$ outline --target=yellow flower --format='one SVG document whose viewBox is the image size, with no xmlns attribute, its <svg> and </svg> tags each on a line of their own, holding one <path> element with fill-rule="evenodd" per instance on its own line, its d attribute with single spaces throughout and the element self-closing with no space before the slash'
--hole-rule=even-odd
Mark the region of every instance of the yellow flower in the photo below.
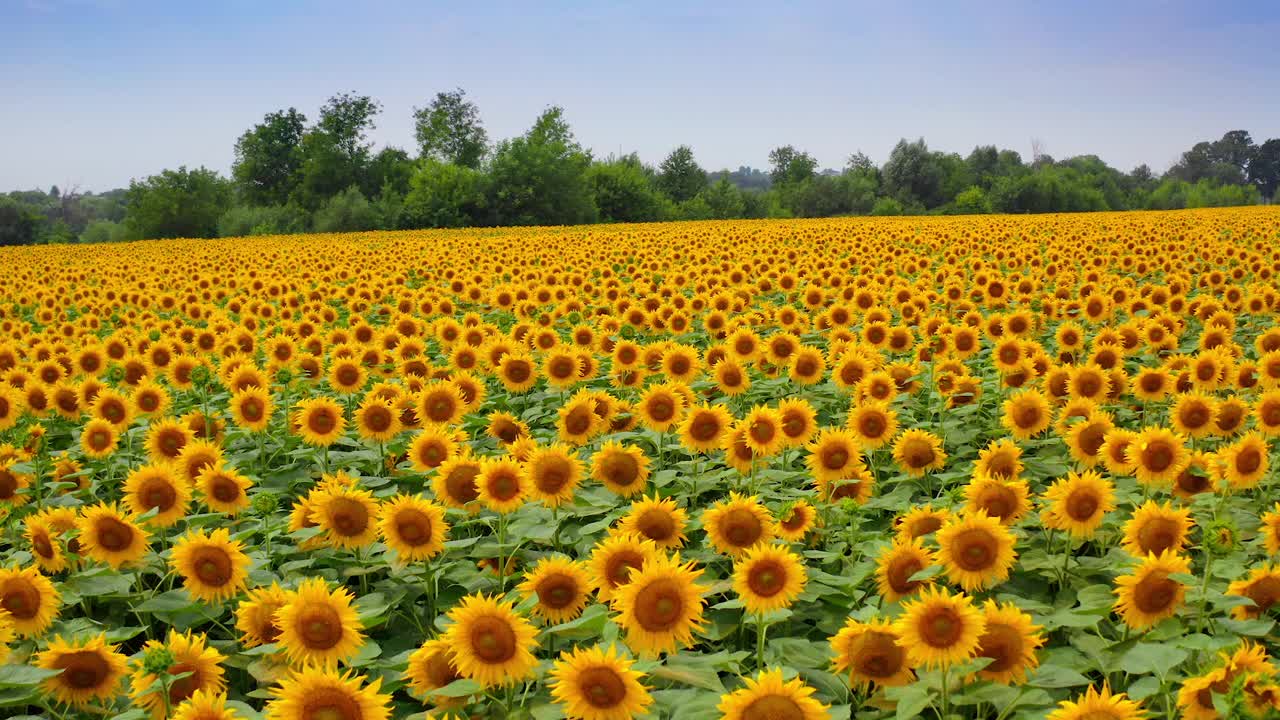
<svg viewBox="0 0 1280 720">
<path fill-rule="evenodd" d="M 632 661 L 620 655 L 611 645 L 606 651 L 596 647 L 563 652 L 552 668 L 550 685 L 552 698 L 562 706 L 566 717 L 576 720 L 629 720 L 638 714 L 644 714 L 653 701 L 641 682 L 642 674 L 632 669 Z"/>
</svg>

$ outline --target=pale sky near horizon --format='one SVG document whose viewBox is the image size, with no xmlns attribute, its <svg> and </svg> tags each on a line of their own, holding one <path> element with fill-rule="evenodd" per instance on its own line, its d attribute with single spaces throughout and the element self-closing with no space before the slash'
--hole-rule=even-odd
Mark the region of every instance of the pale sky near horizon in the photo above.
<svg viewBox="0 0 1280 720">
<path fill-rule="evenodd" d="M 236 138 L 268 112 L 293 105 L 313 119 L 327 96 L 351 89 L 383 103 L 373 141 L 413 151 L 412 110 L 440 91 L 462 86 L 477 104 L 492 140 L 519 135 L 547 105 L 561 105 L 579 140 L 599 156 L 634 151 L 653 164 L 678 144 L 690 144 L 704 168 L 766 167 L 770 148 L 790 143 L 815 155 L 821 166 L 838 168 L 858 149 L 882 163 L 898 139 L 924 136 L 931 148 L 966 154 L 977 144 L 996 144 L 1030 156 L 1032 137 L 1054 158 L 1090 153 L 1125 171 L 1143 162 L 1162 172 L 1189 146 L 1236 128 L 1250 130 L 1257 142 L 1280 133 L 1280 2 L 1153 1 L 821 2 L 462 3 L 227 0 L 203 3 L 120 0 L 0 0 L 0 191 L 60 186 L 100 192 L 181 164 L 229 172 Z"/>
</svg>

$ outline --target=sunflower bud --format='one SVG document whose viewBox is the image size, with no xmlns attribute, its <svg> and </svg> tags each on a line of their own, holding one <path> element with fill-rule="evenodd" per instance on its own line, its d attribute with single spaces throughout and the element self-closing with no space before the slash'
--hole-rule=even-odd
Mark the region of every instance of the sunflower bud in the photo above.
<svg viewBox="0 0 1280 720">
<path fill-rule="evenodd" d="M 143 663 L 144 670 L 148 673 L 155 675 L 167 674 L 170 667 L 175 663 L 175 655 L 166 647 L 156 647 L 149 650 L 144 654 Z"/>
<path fill-rule="evenodd" d="M 1221 519 L 1208 526 L 1205 531 L 1205 545 L 1208 551 L 1216 555 L 1225 555 L 1235 550 L 1239 542 L 1239 532 L 1234 522 L 1229 519 Z"/>
<path fill-rule="evenodd" d="M 277 510 L 279 503 L 279 498 L 275 493 L 269 492 L 259 492 L 253 496 L 252 506 L 254 513 L 264 517 L 272 515 Z"/>
</svg>

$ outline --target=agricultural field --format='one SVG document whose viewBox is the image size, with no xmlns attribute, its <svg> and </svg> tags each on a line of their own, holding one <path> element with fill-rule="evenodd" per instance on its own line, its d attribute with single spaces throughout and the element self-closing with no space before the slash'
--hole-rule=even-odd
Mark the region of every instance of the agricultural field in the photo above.
<svg viewBox="0 0 1280 720">
<path fill-rule="evenodd" d="M 54 718 L 348 720 L 443 718 L 816 720 L 829 717 L 1092 718 L 1280 716 L 1279 610 L 1280 490 L 1271 460 L 1280 435 L 1280 209 L 1258 207 L 1161 213 L 702 222 L 584 227 L 395 232 L 0 249 L 0 714 Z"/>
</svg>

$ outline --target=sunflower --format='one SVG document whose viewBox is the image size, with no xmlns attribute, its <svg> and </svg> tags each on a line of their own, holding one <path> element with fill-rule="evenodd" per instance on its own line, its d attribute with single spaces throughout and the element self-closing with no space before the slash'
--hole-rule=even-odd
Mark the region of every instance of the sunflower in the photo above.
<svg viewBox="0 0 1280 720">
<path fill-rule="evenodd" d="M 791 503 L 782 509 L 775 524 L 775 532 L 778 537 L 789 542 L 798 542 L 803 540 L 805 536 L 813 527 L 817 519 L 817 513 L 813 505 L 803 499 Z"/>
<path fill-rule="evenodd" d="M 433 490 L 437 500 L 448 507 L 475 511 L 480 492 L 477 483 L 482 463 L 468 452 L 464 452 L 442 463 L 432 481 Z"/>
<path fill-rule="evenodd" d="M 333 445 L 343 434 L 346 426 L 346 422 L 341 405 L 327 397 L 316 397 L 301 401 L 296 406 L 293 422 L 296 429 L 306 444 L 319 447 Z"/>
<path fill-rule="evenodd" d="M 364 439 L 381 443 L 394 439 L 404 428 L 394 402 L 371 394 L 365 397 L 354 413 L 354 421 L 358 434 Z"/>
<path fill-rule="evenodd" d="M 1158 402 L 1164 399 L 1173 389 L 1173 382 L 1168 371 L 1163 368 L 1143 368 L 1138 373 L 1131 384 L 1131 389 L 1134 396 L 1149 403 Z"/>
<path fill-rule="evenodd" d="M 596 647 L 563 652 L 551 669 L 551 693 L 553 700 L 562 705 L 565 717 L 575 720 L 629 720 L 636 715 L 645 713 L 652 699 L 640 680 L 643 675 L 632 669 L 632 661 L 624 657 L 611 645 L 606 651 Z"/>
<path fill-rule="evenodd" d="M 335 669 L 309 667 L 292 672 L 271 690 L 273 697 L 264 708 L 266 720 L 387 720 L 390 716 L 391 696 L 380 692 L 381 677 L 366 685 L 364 678 L 349 671 L 340 675 Z"/>
<path fill-rule="evenodd" d="M 767 509 L 759 502 L 756 496 L 744 497 L 732 491 L 728 499 L 718 501 L 702 513 L 701 520 L 710 542 L 717 551 L 736 558 L 758 543 L 771 541 L 775 533 L 775 524 Z"/>
<path fill-rule="evenodd" d="M 903 432 L 893 444 L 893 457 L 903 471 L 914 477 L 920 477 L 929 471 L 942 468 L 945 464 L 948 455 L 943 451 L 941 439 L 930 432 L 913 428 Z"/>
<path fill-rule="evenodd" d="M 866 472 L 866 467 L 862 459 L 857 440 L 852 432 L 841 429 L 829 428 L 822 431 L 807 448 L 806 462 L 811 474 L 818 483 L 824 485 L 835 481 L 858 477 Z"/>
<path fill-rule="evenodd" d="M 1007 438 L 1003 438 L 991 443 L 979 453 L 979 457 L 975 463 L 973 473 L 976 478 L 987 478 L 1010 481 L 1019 480 L 1024 467 L 1021 461 L 1022 451 L 1016 444 Z"/>
<path fill-rule="evenodd" d="M 778 452 L 784 445 L 786 437 L 782 430 L 782 419 L 780 414 L 777 410 L 763 406 L 755 406 L 739 424 L 746 431 L 742 439 L 757 457 L 768 457 Z"/>
<path fill-rule="evenodd" d="M 1005 480 L 986 477 L 976 476 L 965 486 L 966 510 L 970 512 L 981 510 L 990 516 L 998 519 L 1002 524 L 1013 525 L 1025 515 L 1030 509 L 1028 484 L 1022 480 Z"/>
<path fill-rule="evenodd" d="M 719 391 L 726 396 L 733 397 L 740 395 L 750 389 L 751 381 L 748 372 L 738 360 L 731 358 L 726 358 L 715 365 L 713 375 Z"/>
<path fill-rule="evenodd" d="M 745 686 L 731 693 L 723 695 L 717 709 L 721 714 L 722 720 L 754 720 L 758 718 L 773 720 L 824 720 L 828 715 L 828 706 L 812 697 L 815 691 L 798 677 L 786 682 L 780 669 L 763 670 L 754 678 L 744 678 Z"/>
<path fill-rule="evenodd" d="M 294 665 L 320 665 L 331 668 L 354 657 L 364 644 L 361 621 L 352 603 L 353 598 L 350 592 L 341 586 L 330 592 L 323 578 L 315 577 L 302 580 L 296 591 L 289 593 L 288 601 L 275 612 L 274 621 L 280 631 L 277 640 Z"/>
<path fill-rule="evenodd" d="M 481 461 L 477 487 L 479 500 L 484 506 L 493 511 L 502 514 L 510 513 L 523 505 L 529 490 L 529 484 L 526 472 L 517 461 L 505 458 L 491 458 Z"/>
<path fill-rule="evenodd" d="M 619 532 L 610 534 L 594 546 L 587 562 L 592 584 L 597 590 L 599 600 L 607 602 L 613 599 L 618 589 L 630 582 L 631 578 L 649 560 L 660 553 L 653 542 L 639 535 Z"/>
<path fill-rule="evenodd" d="M 710 589 L 696 583 L 701 573 L 692 562 L 683 563 L 678 555 L 670 556 L 655 552 L 638 571 L 633 571 L 624 585 L 615 589 L 612 605 L 618 614 L 617 623 L 625 629 L 628 646 L 645 656 L 676 652 L 679 647 L 687 647 L 693 644 L 693 632 L 703 625 L 704 594 Z"/>
<path fill-rule="evenodd" d="M 526 596 L 537 598 L 531 612 L 551 623 L 563 623 L 577 618 L 588 603 L 593 586 L 588 571 L 582 564 L 562 556 L 542 558 L 526 575 L 519 588 Z"/>
<path fill-rule="evenodd" d="M 934 533 L 950 521 L 952 517 L 951 511 L 945 508 L 935 509 L 930 505 L 914 507 L 894 520 L 898 537 L 909 540 Z"/>
<path fill-rule="evenodd" d="M 110 422 L 119 432 L 128 427 L 133 418 L 134 409 L 133 405 L 126 396 L 110 388 L 100 390 L 91 408 L 92 416 Z"/>
<path fill-rule="evenodd" d="M 879 687 L 893 687 L 909 684 L 914 678 L 914 674 L 908 665 L 906 652 L 899 642 L 899 636 L 892 623 L 879 620 L 865 623 L 848 618 L 843 627 L 830 640 L 835 670 L 840 673 L 848 673 L 851 684 L 857 687 L 873 684 Z"/>
<path fill-rule="evenodd" d="M 276 613 L 290 601 L 292 595 L 273 582 L 271 586 L 252 589 L 248 591 L 246 598 L 239 603 L 235 612 L 236 622 L 235 626 L 241 633 L 241 643 L 243 647 L 250 648 L 275 642 L 280 634 L 280 627 L 276 620 Z"/>
<path fill-rule="evenodd" d="M 639 447 L 624 445 L 615 441 L 607 441 L 591 457 L 591 476 L 613 492 L 624 497 L 629 497 L 642 493 L 645 489 L 649 476 L 649 460 Z"/>
<path fill-rule="evenodd" d="M 1013 394 L 1004 402 L 1001 423 L 1016 439 L 1026 440 L 1041 433 L 1049 427 L 1052 419 L 1049 402 L 1042 393 L 1034 390 L 1023 390 Z"/>
<path fill-rule="evenodd" d="M 1115 509 L 1113 484 L 1094 471 L 1090 470 L 1080 473 L 1070 472 L 1067 478 L 1057 480 L 1044 492 L 1044 499 L 1049 506 L 1042 512 L 1042 523 L 1048 528 L 1066 531 L 1076 538 L 1087 538 L 1093 536 L 1103 521 L 1105 514 Z"/>
<path fill-rule="evenodd" d="M 634 410 L 638 415 L 642 424 L 649 429 L 659 433 L 664 432 L 680 421 L 685 399 L 668 384 L 656 384 L 647 388 L 635 405 Z"/>
<path fill-rule="evenodd" d="M 1220 448 L 1217 452 L 1216 457 L 1221 469 L 1222 476 L 1236 489 L 1244 489 L 1254 487 L 1266 474 L 1269 468 L 1269 449 L 1266 440 L 1256 432 L 1250 432 L 1234 443 Z"/>
<path fill-rule="evenodd" d="M 985 618 L 969 597 L 962 594 L 953 595 L 943 588 L 929 588 L 922 591 L 916 599 L 905 604 L 902 613 L 894 623 L 894 628 L 899 636 L 899 643 L 906 651 L 909 665 L 913 667 L 944 667 L 973 658 L 978 650 L 981 637 L 985 629 Z"/>
<path fill-rule="evenodd" d="M 152 460 L 158 462 L 175 462 L 180 455 L 183 448 L 194 439 L 194 434 L 184 425 L 180 421 L 170 418 L 153 420 L 149 425 L 145 443 L 149 455 Z"/>
<path fill-rule="evenodd" d="M 171 566 L 183 578 L 184 586 L 193 598 L 211 603 L 215 603 L 231 598 L 245 589 L 250 561 L 238 541 L 232 541 L 228 529 L 220 528 L 209 533 L 199 530 L 190 530 L 175 542 L 170 559 Z"/>
<path fill-rule="evenodd" d="M 1176 553 L 1182 551 L 1189 539 L 1189 535 L 1193 522 L 1188 508 L 1175 509 L 1170 502 L 1161 505 L 1150 500 L 1136 510 L 1124 527 L 1124 536 L 1121 546 L 1132 555 L 1140 558 L 1169 551 Z"/>
<path fill-rule="evenodd" d="M 209 467 L 202 470 L 197 479 L 196 488 L 201 492 L 204 502 L 210 509 L 234 516 L 251 506 L 247 492 L 253 485 L 253 481 L 241 475 L 233 469 Z"/>
<path fill-rule="evenodd" d="M 687 523 L 687 513 L 671 498 L 661 499 L 655 494 L 652 498 L 643 498 L 632 503 L 628 513 L 619 520 L 617 527 L 619 532 L 636 534 L 652 541 L 656 546 L 665 550 L 678 549 L 684 545 L 686 538 L 684 530 Z"/>
<path fill-rule="evenodd" d="M 443 639 L 437 638 L 425 642 L 409 656 L 405 676 L 411 689 L 424 696 L 426 700 L 440 707 L 446 708 L 464 704 L 467 698 L 447 697 L 431 693 L 462 678 L 457 668 L 451 648 Z"/>
<path fill-rule="evenodd" d="M 512 393 L 524 393 L 531 389 L 537 382 L 539 378 L 534 360 L 527 354 L 523 352 L 508 352 L 502 355 L 496 369 L 496 374 L 506 390 Z"/>
<path fill-rule="evenodd" d="M 1071 424 L 1065 437 L 1071 457 L 1086 467 L 1092 467 L 1096 465 L 1102 460 L 1101 453 L 1103 445 L 1107 436 L 1114 428 L 1114 424 L 1108 415 L 1100 412 L 1092 417 Z"/>
<path fill-rule="evenodd" d="M 113 453 L 118 445 L 117 427 L 105 419 L 95 418 L 88 421 L 81 432 L 80 439 L 81 449 L 85 456 L 95 459 L 105 458 Z"/>
<path fill-rule="evenodd" d="M 1214 690 L 1223 691 L 1230 687 L 1225 668 L 1217 668 L 1207 673 L 1185 679 L 1178 692 L 1177 701 L 1183 720 L 1217 720 L 1221 717 L 1213 701 Z M 1260 713 L 1256 716 L 1265 716 L 1265 713 Z"/>
<path fill-rule="evenodd" d="M 260 432 L 266 430 L 271 420 L 273 405 L 271 395 L 264 389 L 254 385 L 233 394 L 230 400 L 230 408 L 233 420 L 239 427 L 255 432 Z"/>
<path fill-rule="evenodd" d="M 988 516 L 985 512 L 978 510 L 953 519 L 937 531 L 938 550 L 935 555 L 936 561 L 944 567 L 948 579 L 968 591 L 989 588 L 1002 582 L 1007 578 L 1016 556 L 1014 549 L 1015 539 L 1008 529 L 995 518 Z"/>
<path fill-rule="evenodd" d="M 1259 531 L 1263 536 L 1265 548 L 1268 554 L 1275 555 L 1280 554 L 1280 501 L 1274 507 L 1271 512 L 1265 513 L 1260 517 L 1261 523 Z"/>
<path fill-rule="evenodd" d="M 1000 605 L 993 600 L 988 599 L 983 607 L 986 628 L 980 638 L 976 658 L 990 658 L 992 662 L 977 672 L 978 677 L 1002 684 L 1024 684 L 1027 679 L 1027 673 L 1038 666 L 1037 649 L 1044 645 L 1045 639 L 1041 633 L 1042 628 L 1033 624 L 1032 617 L 1012 603 Z"/>
<path fill-rule="evenodd" d="M 807 575 L 803 561 L 784 545 L 761 543 L 749 550 L 734 563 L 733 588 L 748 612 L 762 614 L 770 611 L 789 607 L 803 591 L 807 581 Z"/>
<path fill-rule="evenodd" d="M 931 580 L 915 581 L 909 580 L 912 576 L 933 564 L 933 556 L 924 546 L 921 538 L 906 539 L 900 536 L 881 553 L 877 561 L 876 579 L 878 590 L 887 602 L 898 602 L 917 593 L 921 588 L 929 584 Z"/>
<path fill-rule="evenodd" d="M 59 614 L 60 594 L 51 581 L 38 571 L 38 567 L 14 568 L 0 568 L 0 608 L 7 612 L 14 631 L 22 638 L 39 637 Z"/>
<path fill-rule="evenodd" d="M 449 612 L 447 617 L 453 622 L 441 637 L 454 653 L 454 661 L 460 674 L 475 681 L 485 688 L 513 684 L 532 676 L 538 662 L 532 652 L 537 648 L 536 630 L 528 620 L 515 612 L 513 604 L 482 595 L 468 595 Z"/>
<path fill-rule="evenodd" d="M 692 408 L 684 417 L 679 426 L 680 443 L 690 451 L 703 453 L 720 448 L 733 422 L 732 417 L 723 405 L 703 405 Z"/>
<path fill-rule="evenodd" d="M 1280 601 L 1280 569 L 1273 565 L 1266 565 L 1253 569 L 1247 578 L 1233 582 L 1227 587 L 1226 595 L 1247 597 L 1255 604 L 1251 606 L 1237 605 L 1232 610 L 1233 616 L 1238 619 L 1256 618 L 1265 614 Z"/>
<path fill-rule="evenodd" d="M 449 529 L 444 509 L 438 505 L 418 497 L 400 494 L 383 503 L 381 507 L 377 527 L 388 548 L 395 551 L 399 562 L 403 564 L 430 559 L 443 551 L 445 538 Z"/>
<path fill-rule="evenodd" d="M 1179 395 L 1170 410 L 1170 417 L 1174 430 L 1192 438 L 1201 438 L 1212 434 L 1216 429 L 1218 410 L 1218 401 L 1212 397 L 1201 393 L 1185 393 Z"/>
<path fill-rule="evenodd" d="M 1060 702 L 1058 708 L 1046 715 L 1046 720 L 1141 720 L 1147 716 L 1140 702 L 1127 699 L 1126 693 L 1112 694 L 1108 686 L 1104 685 L 1100 693 L 1091 685 L 1084 694 L 1077 696 L 1075 700 L 1065 700 Z"/>
<path fill-rule="evenodd" d="M 380 510 L 379 503 L 369 491 L 336 483 L 316 488 L 311 494 L 310 520 L 325 532 L 325 540 L 332 547 L 350 549 L 364 547 L 374 542 L 377 536 L 377 520 Z"/>
<path fill-rule="evenodd" d="M 1166 550 L 1158 554 L 1152 553 L 1145 556 L 1138 568 L 1131 574 L 1115 578 L 1117 599 L 1114 607 L 1128 627 L 1138 630 L 1143 630 L 1166 618 L 1174 616 L 1182 604 L 1187 587 L 1169 576 L 1175 574 L 1189 574 L 1191 561 L 1172 550 Z"/>
<path fill-rule="evenodd" d="M 408 458 L 414 470 L 421 473 L 426 473 L 438 467 L 457 454 L 458 448 L 452 432 L 446 428 L 433 425 L 427 425 L 422 428 L 419 433 L 415 435 L 409 446 L 407 453 Z"/>
<path fill-rule="evenodd" d="M 1168 485 L 1185 469 L 1190 459 L 1190 454 L 1181 436 L 1165 428 L 1150 427 L 1141 431 L 1126 448 L 1126 459 L 1135 466 L 1134 473 L 1139 482 L 1149 485 Z"/>
<path fill-rule="evenodd" d="M 77 523 L 79 544 L 84 554 L 94 560 L 106 563 L 115 569 L 141 561 L 149 547 L 149 534 L 128 516 L 122 514 L 114 504 L 100 503 L 84 510 Z"/>
<path fill-rule="evenodd" d="M 117 646 L 107 644 L 105 633 L 101 633 L 96 636 L 80 642 L 67 642 L 59 635 L 49 643 L 48 649 L 37 654 L 34 663 L 39 668 L 61 672 L 44 680 L 41 685 L 42 692 L 59 702 L 79 707 L 84 706 L 95 700 L 106 702 L 114 700 L 118 693 L 120 683 L 127 670 L 128 658 L 116 650 Z"/>
<path fill-rule="evenodd" d="M 368 381 L 368 373 L 361 363 L 353 358 L 340 358 L 333 361 L 326 376 L 331 388 L 340 394 L 347 395 L 353 394 L 361 390 Z"/>
<path fill-rule="evenodd" d="M 130 679 L 130 697 L 134 705 L 149 711 L 158 720 L 165 717 L 169 708 L 187 700 L 198 690 L 220 693 L 225 689 L 226 683 L 221 663 L 225 658 L 217 649 L 208 646 L 205 635 L 178 632 L 171 629 L 165 642 L 150 640 L 143 646 L 143 655 L 135 660 Z M 168 675 L 187 675 L 167 683 L 168 699 L 164 698 L 164 687 L 157 681 L 161 678 L 147 667 L 147 654 L 157 651 L 167 651 L 173 660 L 166 670 Z"/>
<path fill-rule="evenodd" d="M 1105 436 L 1101 447 L 1098 453 L 1103 464 L 1110 473 L 1121 476 L 1132 474 L 1137 466 L 1129 460 L 1128 447 L 1139 435 L 1135 432 L 1121 428 L 1112 428 Z"/>
<path fill-rule="evenodd" d="M 1259 396 L 1254 405 L 1253 412 L 1258 431 L 1268 437 L 1280 437 L 1280 390 L 1271 390 Z"/>
<path fill-rule="evenodd" d="M 880 448 L 889 442 L 897 432 L 898 421 L 896 412 L 890 409 L 887 403 L 876 401 L 866 401 L 849 410 L 846 426 L 854 435 L 859 445 L 863 448 L 869 450 Z"/>
<path fill-rule="evenodd" d="M 57 534 L 45 515 L 37 513 L 28 516 L 24 521 L 24 537 L 30 546 L 32 554 L 36 562 L 43 572 L 50 574 L 60 572 L 68 566 L 68 561 L 57 539 Z"/>
<path fill-rule="evenodd" d="M 219 468 L 224 464 L 223 452 L 222 448 L 218 442 L 200 439 L 195 439 L 184 446 L 173 466 L 177 471 L 181 479 L 186 481 L 187 486 L 196 482 L 201 472 L 210 467 Z"/>
<path fill-rule="evenodd" d="M 242 716 L 234 710 L 226 706 L 227 698 L 224 693 L 202 690 L 196 690 L 185 700 L 173 709 L 172 720 L 242 720 Z"/>
</svg>

